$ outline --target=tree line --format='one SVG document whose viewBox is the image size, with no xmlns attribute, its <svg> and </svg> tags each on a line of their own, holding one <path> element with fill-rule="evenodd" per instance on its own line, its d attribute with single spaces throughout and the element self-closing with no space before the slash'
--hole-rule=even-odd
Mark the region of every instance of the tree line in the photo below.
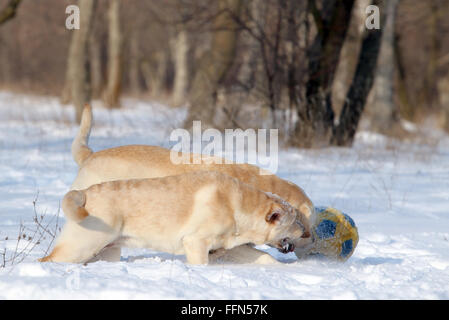
<svg viewBox="0 0 449 320">
<path fill-rule="evenodd" d="M 8 89 L 26 90 L 60 95 L 62 103 L 74 103 L 78 121 L 83 105 L 92 99 L 102 99 L 109 108 L 119 108 L 122 94 L 141 96 L 146 95 L 175 106 L 187 105 L 188 112 L 184 126 L 189 129 L 193 120 L 201 120 L 203 127 L 227 128 L 276 127 L 287 144 L 300 147 L 351 146 L 364 118 L 372 130 L 394 135 L 402 132 L 401 120 L 419 123 L 430 114 L 435 114 L 439 125 L 449 131 L 449 46 L 446 41 L 449 30 L 449 24 L 444 18 L 449 12 L 449 0 L 230 0 L 154 0 L 150 1 L 130 0 L 36 0 L 0 0 L 0 84 Z M 79 30 L 65 30 L 65 8 L 71 4 L 78 4 L 81 13 Z M 379 8 L 380 29 L 365 28 L 366 9 L 370 4 Z"/>
</svg>

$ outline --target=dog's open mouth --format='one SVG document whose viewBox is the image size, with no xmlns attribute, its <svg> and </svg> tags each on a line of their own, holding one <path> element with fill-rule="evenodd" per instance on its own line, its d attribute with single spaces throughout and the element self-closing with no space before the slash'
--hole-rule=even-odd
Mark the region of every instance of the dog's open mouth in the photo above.
<svg viewBox="0 0 449 320">
<path fill-rule="evenodd" d="M 285 254 L 291 252 L 293 252 L 295 248 L 294 244 L 293 244 L 289 238 L 284 238 L 284 239 L 280 241 L 279 247 L 278 250 L 283 253 Z"/>
</svg>

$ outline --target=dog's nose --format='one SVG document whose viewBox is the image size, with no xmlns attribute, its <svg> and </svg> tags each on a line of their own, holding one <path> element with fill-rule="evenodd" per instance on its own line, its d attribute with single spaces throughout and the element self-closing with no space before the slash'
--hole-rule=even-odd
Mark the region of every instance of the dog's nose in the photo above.
<svg viewBox="0 0 449 320">
<path fill-rule="evenodd" d="M 290 239 L 288 238 L 284 238 L 281 242 L 281 248 L 283 249 L 279 250 L 284 253 L 293 252 L 295 248 L 294 244 L 290 242 Z"/>
<path fill-rule="evenodd" d="M 293 252 L 295 248 L 294 244 L 288 243 L 287 246 L 286 251 L 289 252 Z"/>
</svg>

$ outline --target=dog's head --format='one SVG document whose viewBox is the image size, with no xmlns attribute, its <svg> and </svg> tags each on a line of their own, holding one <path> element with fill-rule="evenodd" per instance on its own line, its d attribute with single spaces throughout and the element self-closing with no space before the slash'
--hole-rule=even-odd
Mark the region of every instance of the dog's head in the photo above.
<svg viewBox="0 0 449 320">
<path fill-rule="evenodd" d="M 285 253 L 294 251 L 295 247 L 295 240 L 304 236 L 305 234 L 305 229 L 298 217 L 299 211 L 277 196 L 268 193 L 271 203 L 271 205 L 265 215 L 265 219 L 270 229 L 267 244 L 275 247 L 282 252 Z"/>
</svg>

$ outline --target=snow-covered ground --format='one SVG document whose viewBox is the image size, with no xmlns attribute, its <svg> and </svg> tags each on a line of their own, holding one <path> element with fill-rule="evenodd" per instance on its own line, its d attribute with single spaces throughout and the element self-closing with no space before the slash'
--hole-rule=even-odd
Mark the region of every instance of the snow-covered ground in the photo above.
<svg viewBox="0 0 449 320">
<path fill-rule="evenodd" d="M 316 204 L 333 206 L 352 216 L 358 226 L 360 241 L 353 256 L 345 264 L 316 259 L 297 261 L 293 254 L 283 255 L 272 249 L 261 247 L 286 263 L 280 266 L 234 265 L 193 266 L 186 264 L 184 257 L 146 250 L 123 250 L 121 263 L 100 262 L 84 265 L 34 262 L 48 249 L 52 236 L 39 237 L 48 222 L 48 232 L 53 232 L 57 221 L 60 226 L 64 220 L 62 213 L 57 217 L 61 197 L 67 191 L 77 172 L 77 167 L 70 154 L 70 144 L 78 129 L 73 123 L 73 109 L 61 106 L 56 98 L 29 96 L 0 92 L 0 267 L 5 253 L 6 266 L 0 269 L 0 298 L 5 299 L 291 299 L 449 299 L 449 138 L 443 136 L 438 143 L 431 145 L 391 142 L 381 136 L 366 132 L 359 133 L 353 149 L 332 149 L 308 151 L 292 149 L 280 151 L 278 175 L 301 186 Z M 110 111 L 94 106 L 95 123 L 90 140 L 91 147 L 95 150 L 126 144 L 150 144 L 168 146 L 170 133 L 184 117 L 185 110 L 167 108 L 158 104 L 124 99 L 124 110 Z M 16 242 L 21 224 L 27 236 Z M 29 255 L 19 255 L 11 262 L 13 253 L 23 251 Z M 35 214 L 43 227 L 39 228 L 33 220 Z"/>
</svg>

